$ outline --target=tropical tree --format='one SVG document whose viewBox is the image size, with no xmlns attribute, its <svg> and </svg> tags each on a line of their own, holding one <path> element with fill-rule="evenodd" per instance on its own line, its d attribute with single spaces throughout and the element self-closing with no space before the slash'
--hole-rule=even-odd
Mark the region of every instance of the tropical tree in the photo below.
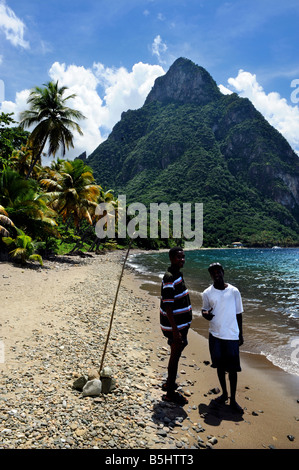
<svg viewBox="0 0 299 470">
<path fill-rule="evenodd" d="M 56 225 L 54 211 L 47 204 L 47 200 L 44 194 L 40 193 L 37 181 L 31 179 L 27 180 L 21 177 L 19 173 L 7 167 L 2 173 L 0 177 L 0 202 L 8 215 L 18 227 L 22 228 L 32 236 L 42 232 L 49 233 L 53 233 Z"/>
<path fill-rule="evenodd" d="M 31 171 L 30 168 L 32 160 L 32 149 L 25 145 L 19 149 L 13 150 L 10 158 L 9 165 L 10 168 L 16 171 L 21 175 L 25 177 L 28 173 L 30 169 L 33 179 L 37 179 L 38 178 L 42 170 L 41 166 L 36 163 L 34 167 Z"/>
<path fill-rule="evenodd" d="M 66 106 L 66 102 L 77 95 L 74 94 L 64 97 L 67 87 L 59 87 L 57 82 L 49 82 L 42 87 L 35 87 L 31 92 L 27 101 L 31 108 L 25 111 L 20 114 L 20 126 L 23 128 L 29 128 L 34 125 L 36 125 L 29 137 L 29 142 L 33 151 L 33 156 L 30 168 L 26 178 L 29 178 L 36 163 L 41 161 L 41 157 L 47 143 L 48 145 L 47 156 L 56 155 L 60 147 L 62 148 L 62 155 L 65 155 L 67 148 L 74 147 L 72 130 L 76 131 L 81 135 L 83 134 L 79 124 L 75 121 L 85 119 L 85 116 L 79 111 Z"/>
<path fill-rule="evenodd" d="M 41 186 L 45 189 L 50 205 L 62 218 L 63 222 L 73 221 L 78 228 L 82 219 L 87 220 L 89 224 L 92 224 L 92 219 L 97 203 L 101 188 L 94 181 L 92 170 L 82 160 L 78 159 L 73 161 L 63 161 L 59 166 L 57 171 L 54 164 L 49 170 L 47 177 L 42 178 L 40 181 Z"/>
<path fill-rule="evenodd" d="M 0 115 L 0 172 L 5 167 L 10 164 L 10 158 L 14 149 L 20 149 L 24 145 L 25 145 L 28 138 L 29 133 L 25 131 L 19 127 L 15 127 L 12 125 L 17 123 L 12 117 L 13 113 L 5 113 L 1 112 Z"/>
<path fill-rule="evenodd" d="M 38 261 L 42 266 L 43 264 L 42 258 L 39 254 L 35 253 L 35 245 L 33 241 L 30 236 L 26 235 L 22 230 L 16 228 L 17 232 L 16 238 L 8 237 L 3 237 L 2 240 L 7 246 L 12 248 L 10 252 L 9 252 L 12 257 L 19 261 L 24 265 L 29 258 L 29 260 Z"/>
</svg>

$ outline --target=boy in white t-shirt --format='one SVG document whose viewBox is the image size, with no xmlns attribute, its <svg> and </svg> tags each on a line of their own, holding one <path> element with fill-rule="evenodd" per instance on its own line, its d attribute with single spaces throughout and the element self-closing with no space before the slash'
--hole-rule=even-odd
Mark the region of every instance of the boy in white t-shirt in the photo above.
<svg viewBox="0 0 299 470">
<path fill-rule="evenodd" d="M 203 292 L 203 306 L 202 311 L 203 317 L 209 321 L 209 346 L 212 363 L 212 367 L 217 368 L 217 372 L 223 394 L 214 401 L 220 404 L 224 404 L 227 400 L 228 396 L 225 377 L 225 373 L 228 372 L 231 392 L 230 399 L 230 406 L 239 413 L 243 413 L 243 411 L 236 401 L 235 397 L 237 385 L 237 372 L 241 371 L 239 353 L 239 346 L 243 344 L 242 321 L 242 316 L 243 308 L 241 296 L 239 290 L 230 284 L 224 282 L 224 270 L 220 263 L 212 263 L 208 269 L 213 280 L 213 284 Z"/>
</svg>

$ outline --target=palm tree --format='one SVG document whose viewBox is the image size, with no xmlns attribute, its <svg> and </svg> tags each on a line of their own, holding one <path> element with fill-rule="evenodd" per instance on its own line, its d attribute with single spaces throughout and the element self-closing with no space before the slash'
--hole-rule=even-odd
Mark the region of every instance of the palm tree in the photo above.
<svg viewBox="0 0 299 470">
<path fill-rule="evenodd" d="M 45 88 L 36 87 L 32 90 L 27 101 L 31 108 L 25 111 L 20 114 L 20 127 L 25 128 L 37 124 L 29 137 L 29 142 L 33 151 L 33 156 L 30 168 L 27 174 L 26 179 L 30 177 L 33 168 L 36 163 L 41 160 L 41 156 L 47 142 L 48 144 L 48 156 L 56 154 L 60 147 L 62 147 L 62 155 L 65 155 L 66 150 L 73 146 L 73 135 L 71 130 L 75 130 L 81 135 L 83 134 L 81 128 L 75 120 L 85 119 L 85 117 L 80 111 L 72 109 L 66 106 L 66 101 L 75 97 L 75 94 L 63 97 L 67 87 L 59 87 L 57 82 L 49 82 L 43 86 Z"/>
<path fill-rule="evenodd" d="M 51 207 L 61 216 L 64 222 L 72 218 L 77 228 L 80 224 L 81 219 L 85 219 L 92 225 L 92 219 L 97 203 L 101 188 L 94 183 L 94 179 L 92 171 L 81 159 L 71 161 L 66 161 L 60 162 L 57 171 L 57 165 L 53 165 L 48 171 L 48 175 L 40 180 L 40 185 L 46 189 L 46 195 L 49 199 Z"/>
<path fill-rule="evenodd" d="M 18 172 L 21 176 L 26 177 L 31 167 L 32 157 L 32 150 L 25 145 L 20 148 L 22 149 L 13 150 L 10 158 L 10 163 L 9 167 L 14 170 Z M 31 173 L 33 178 L 37 179 L 42 170 L 41 166 L 36 163 L 33 169 L 32 167 Z"/>
<path fill-rule="evenodd" d="M 16 171 L 6 168 L 0 176 L 0 203 L 4 207 L 8 217 L 13 219 L 14 223 L 19 227 L 23 228 L 33 236 L 42 229 L 46 232 L 51 232 L 55 233 L 54 229 L 56 225 L 54 218 L 55 214 L 53 210 L 47 206 L 47 201 L 45 195 L 38 192 L 38 184 L 34 179 L 26 180 Z"/>
</svg>

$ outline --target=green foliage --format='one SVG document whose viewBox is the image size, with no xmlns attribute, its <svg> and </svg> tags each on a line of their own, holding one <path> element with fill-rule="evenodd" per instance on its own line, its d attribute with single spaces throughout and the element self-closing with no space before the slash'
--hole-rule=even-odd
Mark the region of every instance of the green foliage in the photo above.
<svg viewBox="0 0 299 470">
<path fill-rule="evenodd" d="M 116 200 L 111 189 L 106 191 L 95 183 L 92 170 L 85 162 L 78 158 L 72 161 L 62 159 L 55 161 L 47 168 L 36 164 L 41 155 L 44 144 L 49 139 L 50 153 L 55 153 L 62 143 L 63 150 L 73 145 L 71 132 L 67 129 L 74 129 L 81 133 L 81 129 L 73 119 L 80 119 L 84 117 L 78 111 L 65 107 L 66 101 L 74 96 L 63 97 L 66 87 L 59 88 L 57 83 L 50 82 L 43 88 L 37 87 L 33 89 L 29 99 L 30 109 L 22 114 L 22 126 L 37 124 L 31 135 L 20 128 L 8 127 L 15 123 L 10 115 L 0 114 L 0 255 L 5 247 L 9 248 L 11 256 L 23 262 L 30 258 L 41 262 L 41 255 L 47 257 L 54 254 L 71 253 L 77 250 L 101 249 L 106 248 L 113 249 L 117 247 L 117 240 L 98 241 L 95 232 L 95 227 L 98 217 L 95 212 L 98 202 L 108 202 L 116 206 Z M 27 137 L 31 147 L 27 146 Z"/>
<path fill-rule="evenodd" d="M 6 113 L 1 112 L 0 115 L 0 173 L 6 166 L 10 164 L 10 160 L 13 150 L 21 149 L 22 146 L 25 145 L 29 135 L 29 133 L 23 130 L 19 127 L 11 126 L 16 123 L 12 117 L 11 117 L 13 113 Z"/>
<path fill-rule="evenodd" d="M 99 197 L 101 193 L 101 189 L 98 185 L 94 184 L 94 179 L 92 171 L 82 160 L 77 159 L 73 161 L 61 161 L 58 170 L 53 168 L 49 168 L 45 171 L 45 175 L 40 179 L 40 183 L 43 188 L 51 206 L 62 218 L 64 222 L 71 217 L 77 227 L 84 218 L 91 224 L 94 211 Z"/>
<path fill-rule="evenodd" d="M 29 235 L 36 238 L 42 233 L 52 234 L 56 233 L 55 230 L 56 223 L 53 217 L 54 213 L 47 205 L 46 200 L 38 185 L 37 181 L 31 179 L 27 180 L 22 177 L 19 173 L 7 167 L 2 173 L 0 177 L 0 202 L 5 208 L 9 216 L 17 227 L 21 228 Z"/>
<path fill-rule="evenodd" d="M 10 250 L 9 252 L 12 257 L 17 261 L 21 262 L 21 264 L 25 264 L 27 260 L 38 261 L 42 266 L 43 264 L 42 258 L 39 254 L 35 253 L 35 245 L 30 236 L 26 235 L 21 229 L 17 229 L 17 234 L 16 238 L 8 237 L 3 237 L 2 239 L 4 243 L 8 246 Z"/>
</svg>

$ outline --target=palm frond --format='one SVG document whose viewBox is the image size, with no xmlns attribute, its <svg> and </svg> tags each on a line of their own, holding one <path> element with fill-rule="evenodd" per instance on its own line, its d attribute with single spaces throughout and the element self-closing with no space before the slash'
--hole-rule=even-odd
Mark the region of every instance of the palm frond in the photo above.
<svg viewBox="0 0 299 470">
<path fill-rule="evenodd" d="M 14 224 L 12 220 L 8 217 L 4 215 L 0 214 L 0 221 L 2 224 L 14 227 Z"/>
<path fill-rule="evenodd" d="M 31 108 L 25 111 L 20 114 L 20 127 L 27 128 L 36 125 L 31 134 L 30 138 L 31 144 L 35 154 L 32 165 L 37 161 L 48 141 L 48 156 L 56 154 L 60 148 L 64 156 L 67 148 L 74 147 L 72 130 L 78 132 L 81 136 L 83 133 L 77 121 L 85 119 L 85 116 L 79 111 L 66 106 L 66 101 L 75 98 L 76 94 L 71 94 L 67 96 L 63 96 L 68 88 L 64 86 L 59 87 L 58 81 L 45 83 L 43 87 L 35 87 L 31 92 L 27 101 Z"/>
<path fill-rule="evenodd" d="M 7 229 L 4 228 L 4 227 L 0 225 L 0 236 L 3 237 L 9 237 L 9 233 Z"/>
<path fill-rule="evenodd" d="M 9 253 L 14 257 L 19 257 L 23 258 L 26 254 L 26 248 L 24 247 L 18 247 L 16 248 Z"/>
<path fill-rule="evenodd" d="M 5 209 L 1 204 L 0 207 L 0 214 L 2 214 L 8 216 L 8 214 Z"/>
</svg>

